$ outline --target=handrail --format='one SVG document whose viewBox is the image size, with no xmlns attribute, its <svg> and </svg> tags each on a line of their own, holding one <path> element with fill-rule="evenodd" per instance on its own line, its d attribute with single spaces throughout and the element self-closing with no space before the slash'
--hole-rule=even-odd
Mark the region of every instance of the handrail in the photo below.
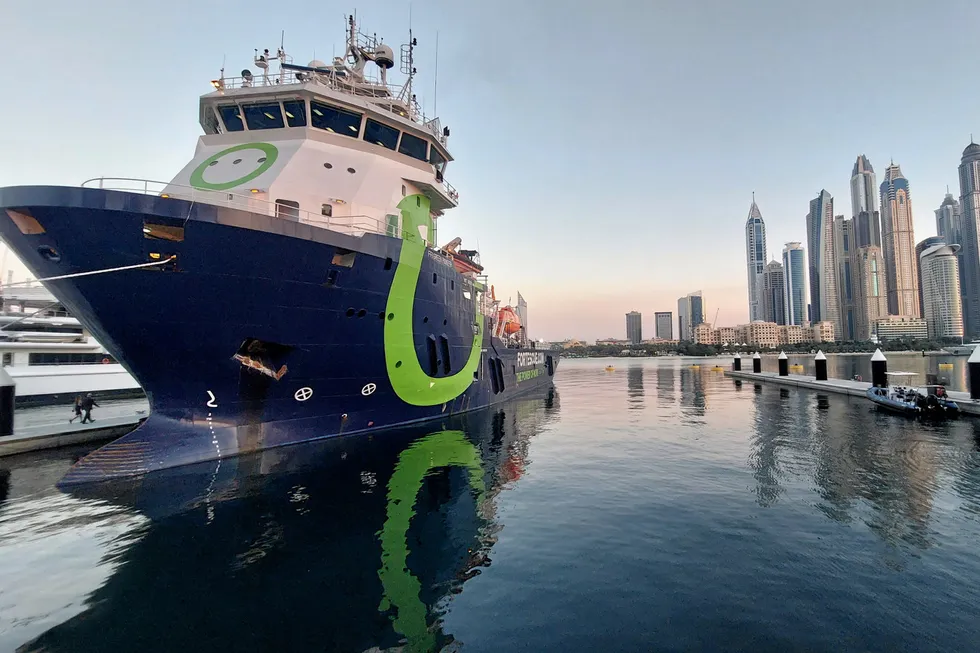
<svg viewBox="0 0 980 653">
<path fill-rule="evenodd" d="M 394 225 L 394 232 L 389 231 L 392 227 L 385 221 L 369 215 L 336 215 L 328 216 L 266 200 L 255 196 L 202 189 L 175 183 L 133 178 L 101 177 L 83 181 L 81 187 L 123 192 L 136 193 L 229 207 L 263 214 L 285 220 L 291 220 L 352 235 L 360 235 L 364 233 L 378 233 L 401 237 L 400 227 Z"/>
</svg>

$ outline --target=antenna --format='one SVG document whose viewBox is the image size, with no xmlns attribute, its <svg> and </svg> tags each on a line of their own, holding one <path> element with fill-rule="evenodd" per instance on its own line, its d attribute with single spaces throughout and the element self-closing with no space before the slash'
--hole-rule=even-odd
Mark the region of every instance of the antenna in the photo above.
<svg viewBox="0 0 980 653">
<path fill-rule="evenodd" d="M 437 105 L 438 73 L 438 61 L 439 39 L 439 31 L 436 32 L 435 47 L 434 79 L 434 89 L 433 112 L 433 118 L 438 116 Z"/>
</svg>

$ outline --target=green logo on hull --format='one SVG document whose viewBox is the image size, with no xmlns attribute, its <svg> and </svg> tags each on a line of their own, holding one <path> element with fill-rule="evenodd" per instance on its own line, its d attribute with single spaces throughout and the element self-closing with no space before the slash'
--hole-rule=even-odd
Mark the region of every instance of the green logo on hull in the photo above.
<svg viewBox="0 0 980 653">
<path fill-rule="evenodd" d="M 473 375 L 479 364 L 481 351 L 482 333 L 475 333 L 468 359 L 458 372 L 450 376 L 438 378 L 430 377 L 420 366 L 415 349 L 413 325 L 413 312 L 416 290 L 425 254 L 425 247 L 420 227 L 425 227 L 425 237 L 431 236 L 433 230 L 429 199 L 422 195 L 411 195 L 402 199 L 398 206 L 402 213 L 403 233 L 399 259 L 387 300 L 384 334 L 384 347 L 388 377 L 397 396 L 408 404 L 418 406 L 434 406 L 453 400 L 464 392 L 474 380 Z M 482 330 L 483 316 L 476 309 L 476 322 Z"/>
</svg>

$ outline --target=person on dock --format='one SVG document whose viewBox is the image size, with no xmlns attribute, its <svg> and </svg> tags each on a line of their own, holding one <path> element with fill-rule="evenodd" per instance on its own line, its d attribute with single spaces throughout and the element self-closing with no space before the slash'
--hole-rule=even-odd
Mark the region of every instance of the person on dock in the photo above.
<svg viewBox="0 0 980 653">
<path fill-rule="evenodd" d="M 93 407 L 98 407 L 99 405 L 92 397 L 91 392 L 82 400 L 80 407 L 85 413 L 81 421 L 82 424 L 96 421 L 91 418 L 91 411 Z"/>
<path fill-rule="evenodd" d="M 74 415 L 69 421 L 69 423 L 73 423 L 75 419 L 81 418 L 82 414 L 82 410 L 81 406 L 82 400 L 80 396 L 76 396 L 74 401 L 73 410 Z"/>
</svg>

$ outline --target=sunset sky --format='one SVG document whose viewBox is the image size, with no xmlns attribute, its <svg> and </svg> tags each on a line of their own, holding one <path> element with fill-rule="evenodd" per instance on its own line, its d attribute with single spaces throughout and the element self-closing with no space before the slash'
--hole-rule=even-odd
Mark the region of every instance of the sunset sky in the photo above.
<svg viewBox="0 0 980 653">
<path fill-rule="evenodd" d="M 441 219 L 440 239 L 462 236 L 465 248 L 478 248 L 499 297 L 528 299 L 530 336 L 547 339 L 625 337 L 625 312 L 642 311 L 645 338 L 653 335 L 653 311 L 675 310 L 678 296 L 703 289 L 710 321 L 719 308 L 718 326 L 747 321 L 744 225 L 753 190 L 767 225 L 770 259 L 791 239 L 805 243 L 806 205 L 824 187 L 834 196 L 836 212 L 850 216 L 849 177 L 856 155 L 867 153 L 879 178 L 892 158 L 910 181 L 917 241 L 936 232 L 934 216 L 948 185 L 958 198 L 957 165 L 973 131 L 980 137 L 980 86 L 966 78 L 978 55 L 975 40 L 963 36 L 962 25 L 975 19 L 976 5 L 968 0 L 923 3 L 757 0 L 736 3 L 725 0 L 577 3 L 552 1 L 484 3 L 416 0 L 410 9 L 418 47 L 419 98 L 432 113 L 436 32 L 439 36 L 438 113 L 452 131 L 447 179 L 460 191 L 460 206 Z M 284 29 L 286 48 L 298 63 L 343 53 L 344 14 L 357 8 L 360 24 L 395 46 L 407 39 L 408 1 L 290 3 L 176 1 L 148 4 L 106 0 L 89 3 L 54 0 L 44 3 L 10 3 L 3 9 L 8 99 L 0 105 L 0 185 L 77 184 L 90 177 L 115 176 L 168 180 L 191 158 L 199 134 L 198 103 L 225 57 L 229 76 L 250 65 L 254 48 L 275 48 Z"/>
</svg>

